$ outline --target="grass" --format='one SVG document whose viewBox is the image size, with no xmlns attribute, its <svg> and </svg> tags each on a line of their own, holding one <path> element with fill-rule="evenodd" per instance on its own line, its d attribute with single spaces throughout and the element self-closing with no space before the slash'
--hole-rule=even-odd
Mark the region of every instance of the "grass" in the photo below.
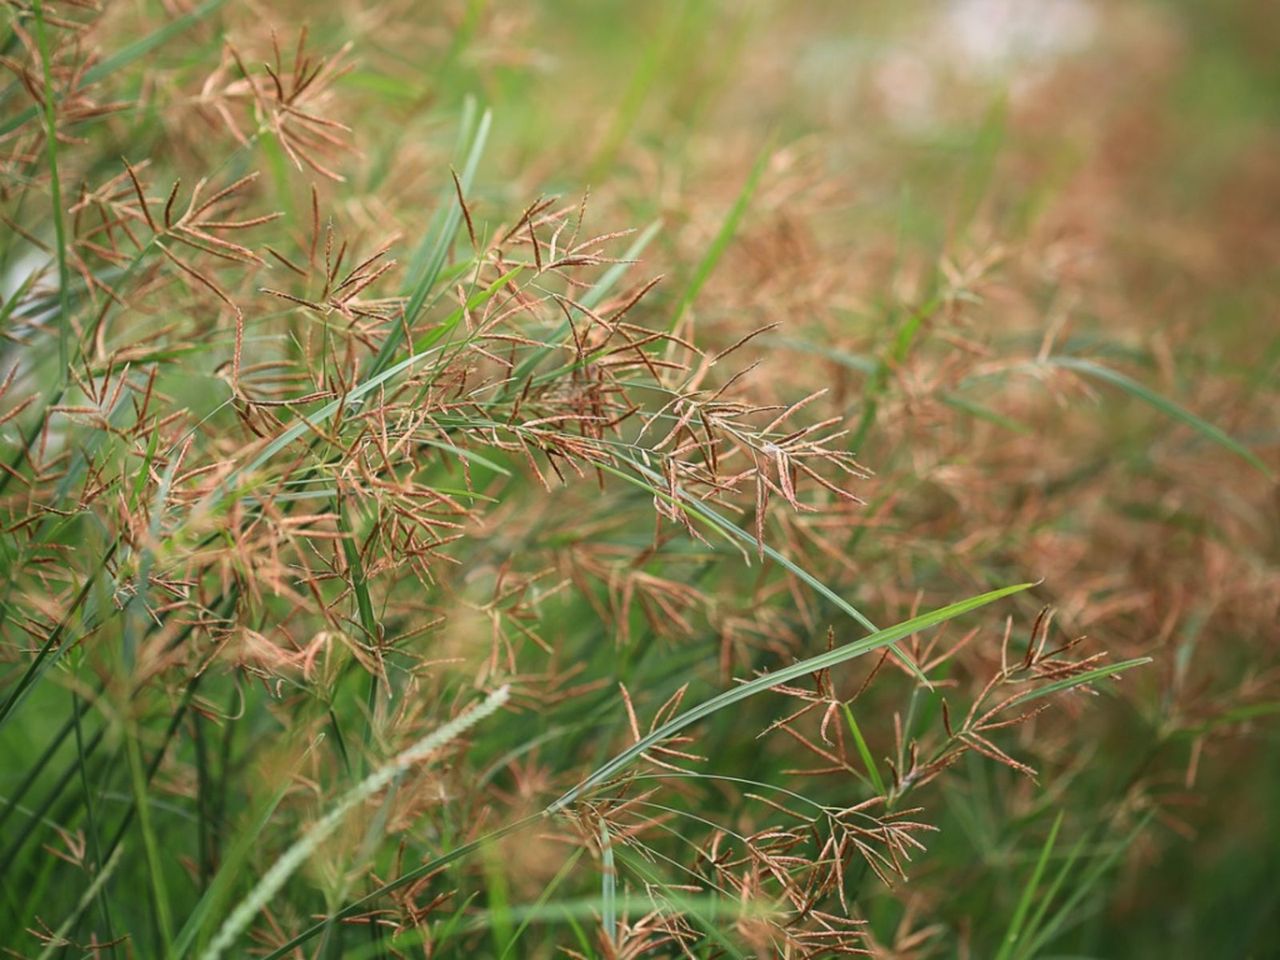
<svg viewBox="0 0 1280 960">
<path fill-rule="evenodd" d="M 964 0 L 886 5 L 677 3 L 400 4 L 94 4 L 9 2 L 0 25 L 0 952 L 42 958 L 791 957 L 1269 956 L 1280 941 L 1272 879 L 1280 798 L 1275 650 L 1276 304 L 1276 179 L 1274 17 L 1263 0 L 1135 5 L 1113 19 L 1082 0 L 1045 6 L 1037 22 Z"/>
</svg>

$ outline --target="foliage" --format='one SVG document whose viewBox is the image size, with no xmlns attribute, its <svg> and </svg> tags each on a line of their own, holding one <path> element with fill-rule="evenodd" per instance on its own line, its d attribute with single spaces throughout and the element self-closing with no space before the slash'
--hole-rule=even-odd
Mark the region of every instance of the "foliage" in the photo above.
<svg viewBox="0 0 1280 960">
<path fill-rule="evenodd" d="M 1276 23 L 1267 3 L 1135 4 L 1113 14 L 1081 0 L 1046 0 L 1039 22 L 989 0 L 894 4 L 488 3 L 5 0 L 0 102 L 0 949 L 37 957 L 876 957 L 1108 955 L 1260 956 L 1274 949 L 1277 681 L 1277 228 Z"/>
</svg>

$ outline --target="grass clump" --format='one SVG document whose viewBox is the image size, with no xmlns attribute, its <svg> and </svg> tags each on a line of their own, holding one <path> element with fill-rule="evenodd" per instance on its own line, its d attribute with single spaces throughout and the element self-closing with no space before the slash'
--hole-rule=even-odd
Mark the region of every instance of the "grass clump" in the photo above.
<svg viewBox="0 0 1280 960">
<path fill-rule="evenodd" d="M 823 3 L 793 9 L 672 3 L 630 12 L 658 40 L 634 45 L 619 7 L 550 0 L 519 12 L 481 3 L 313 5 L 250 5 L 13 0 L 4 7 L 0 131 L 0 947 L 15 957 L 723 957 L 1140 955 L 1165 938 L 1169 903 L 1194 903 L 1171 951 L 1266 952 L 1274 904 L 1260 891 L 1274 842 L 1207 801 L 1231 780 L 1243 811 L 1275 801 L 1274 539 L 1266 522 L 1275 483 L 1273 285 L 1255 246 L 1276 245 L 1275 229 L 1232 194 L 1237 177 L 1275 198 L 1258 111 L 1176 107 L 1187 78 L 1228 63 L 1237 88 L 1267 74 L 1243 43 L 1262 5 L 1226 4 L 1210 51 L 1181 45 L 1202 14 L 1136 6 L 1103 38 L 1084 2 L 1055 5 L 1053 39 L 1016 15 L 988 18 L 979 44 L 967 1 L 879 14 Z M 1258 152 L 1258 166 L 1212 150 L 1186 156 L 1191 121 Z M 1213 910 L 1229 893 L 1244 905 L 1228 930 Z"/>
</svg>

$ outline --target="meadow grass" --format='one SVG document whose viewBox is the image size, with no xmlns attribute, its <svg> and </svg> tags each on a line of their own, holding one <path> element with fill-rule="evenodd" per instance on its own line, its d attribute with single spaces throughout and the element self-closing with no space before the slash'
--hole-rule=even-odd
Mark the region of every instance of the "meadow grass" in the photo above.
<svg viewBox="0 0 1280 960">
<path fill-rule="evenodd" d="M 1264 0 L 1215 4 L 1046 2 L 1035 17 L 993 0 L 903 3 L 490 3 L 8 0 L 0 40 L 0 947 L 13 957 L 792 957 L 1265 957 L 1280 944 L 1272 869 L 1280 850 L 1277 655 L 1278 224 L 1277 21 Z"/>
</svg>

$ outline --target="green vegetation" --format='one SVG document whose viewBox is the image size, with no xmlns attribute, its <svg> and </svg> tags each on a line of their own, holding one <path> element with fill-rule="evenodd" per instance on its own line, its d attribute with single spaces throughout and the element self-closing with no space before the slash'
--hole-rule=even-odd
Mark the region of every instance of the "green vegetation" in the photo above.
<svg viewBox="0 0 1280 960">
<path fill-rule="evenodd" d="M 0 952 L 42 958 L 597 958 L 1268 957 L 1280 951 L 1280 648 L 1280 527 L 1275 520 L 1280 443 L 1280 21 L 1268 1 L 1091 3 L 1081 0 L 918 0 L 902 3 L 562 0 L 498 3 L 6 0 L 0 38 Z"/>
</svg>

